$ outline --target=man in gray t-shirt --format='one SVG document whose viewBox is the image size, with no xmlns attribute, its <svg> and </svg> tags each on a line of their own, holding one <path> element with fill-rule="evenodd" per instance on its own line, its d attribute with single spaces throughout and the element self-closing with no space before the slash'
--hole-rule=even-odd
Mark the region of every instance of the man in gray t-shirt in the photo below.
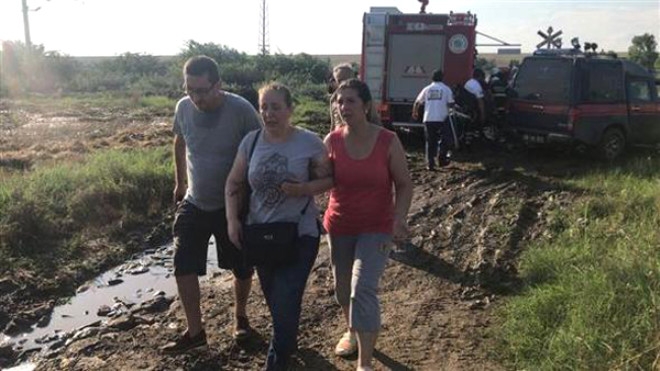
<svg viewBox="0 0 660 371">
<path fill-rule="evenodd" d="M 173 129 L 175 136 L 174 142 L 175 178 L 174 201 L 178 204 L 173 230 L 175 249 L 174 264 L 178 293 L 187 319 L 187 331 L 175 341 L 163 347 L 162 352 L 170 354 L 180 353 L 207 345 L 206 335 L 201 322 L 199 276 L 206 274 L 208 242 L 212 234 L 215 238 L 218 255 L 218 265 L 222 268 L 231 269 L 234 275 L 235 306 L 234 311 L 235 319 L 234 336 L 238 341 L 249 334 L 249 323 L 246 316 L 246 305 L 251 286 L 253 268 L 245 265 L 240 252 L 230 241 L 228 236 L 224 197 L 224 186 L 241 141 L 248 132 L 261 127 L 261 119 L 249 102 L 239 96 L 220 89 L 218 66 L 214 60 L 205 56 L 189 58 L 184 67 L 185 90 L 188 95 L 177 102 Z"/>
</svg>

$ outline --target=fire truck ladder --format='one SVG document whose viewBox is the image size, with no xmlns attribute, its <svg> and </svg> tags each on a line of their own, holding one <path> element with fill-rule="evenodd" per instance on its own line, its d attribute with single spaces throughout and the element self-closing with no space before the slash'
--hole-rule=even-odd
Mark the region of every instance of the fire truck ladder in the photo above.
<svg viewBox="0 0 660 371">
<path fill-rule="evenodd" d="M 500 39 L 494 37 L 486 34 L 482 32 L 476 31 L 477 34 L 485 37 L 489 39 L 497 42 L 497 44 L 476 44 L 476 46 L 520 46 L 522 45 L 517 43 L 515 44 L 509 43 Z"/>
</svg>

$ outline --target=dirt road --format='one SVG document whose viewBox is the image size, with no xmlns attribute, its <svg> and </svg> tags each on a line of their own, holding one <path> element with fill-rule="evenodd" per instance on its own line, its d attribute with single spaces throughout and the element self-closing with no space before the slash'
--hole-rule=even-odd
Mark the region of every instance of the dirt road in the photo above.
<svg viewBox="0 0 660 371">
<path fill-rule="evenodd" d="M 482 151 L 461 157 L 448 169 L 432 173 L 425 171 L 418 152 L 410 157 L 416 189 L 410 219 L 412 233 L 411 243 L 395 250 L 382 281 L 383 329 L 377 347 L 377 369 L 414 370 L 497 370 L 502 368 L 488 356 L 493 347 L 488 334 L 492 321 L 492 311 L 516 285 L 516 259 L 528 239 L 543 238 L 548 213 L 571 200 L 571 193 L 558 189 L 551 181 L 501 166 L 486 165 L 475 157 L 494 155 Z M 102 330 L 97 335 L 79 340 L 51 354 L 53 358 L 42 363 L 40 370 L 85 369 L 216 370 L 253 370 L 263 365 L 270 332 L 268 313 L 257 285 L 251 298 L 249 313 L 257 336 L 246 344 L 236 345 L 230 338 L 232 293 L 213 281 L 203 289 L 204 314 L 210 343 L 208 352 L 164 358 L 157 349 L 185 327 L 181 310 L 176 302 L 168 309 L 156 314 L 137 314 L 125 330 Z M 333 345 L 343 331 L 339 308 L 333 300 L 332 281 L 327 250 L 324 245 L 310 280 L 305 298 L 300 337 L 300 350 L 296 358 L 296 369 L 321 370 L 349 370 L 355 368 L 355 361 L 338 358 L 332 354 Z"/>
</svg>

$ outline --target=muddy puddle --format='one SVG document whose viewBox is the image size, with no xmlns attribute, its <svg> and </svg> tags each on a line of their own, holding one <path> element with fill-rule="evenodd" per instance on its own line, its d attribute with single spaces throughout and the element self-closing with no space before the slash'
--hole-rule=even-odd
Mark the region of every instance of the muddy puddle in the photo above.
<svg viewBox="0 0 660 371">
<path fill-rule="evenodd" d="M 34 371 L 36 368 L 36 364 L 32 363 L 25 363 L 18 366 L 7 368 L 2 369 L 2 371 Z"/>
<path fill-rule="evenodd" d="M 173 245 L 169 244 L 154 250 L 149 250 L 133 259 L 98 276 L 94 279 L 79 287 L 77 294 L 64 304 L 55 306 L 51 315 L 43 318 L 28 331 L 13 337 L 4 337 L 0 343 L 12 343 L 15 351 L 23 354 L 50 350 L 58 347 L 77 332 L 88 326 L 97 326 L 103 322 L 126 313 L 135 306 L 160 296 L 176 296 L 176 285 L 173 273 Z M 232 275 L 228 271 L 217 269 L 217 257 L 214 240 L 210 239 L 209 246 L 207 274 L 202 281 L 222 275 Z M 15 371 L 31 370 L 30 364 L 25 363 L 9 370 Z M 231 285 L 232 280 L 219 280 L 222 284 Z"/>
</svg>

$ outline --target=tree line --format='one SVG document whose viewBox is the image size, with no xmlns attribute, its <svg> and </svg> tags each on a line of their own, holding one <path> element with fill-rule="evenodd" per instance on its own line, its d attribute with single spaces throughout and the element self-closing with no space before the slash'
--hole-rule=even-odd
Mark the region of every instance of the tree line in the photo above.
<svg viewBox="0 0 660 371">
<path fill-rule="evenodd" d="M 78 59 L 55 52 L 47 51 L 40 45 L 29 47 L 20 42 L 3 42 L 0 88 L 3 96 L 14 96 L 29 93 L 85 93 L 108 92 L 128 92 L 146 95 L 158 95 L 176 97 L 182 95 L 181 78 L 181 67 L 186 59 L 192 55 L 205 54 L 215 59 L 221 65 L 221 76 L 226 88 L 248 96 L 256 95 L 254 88 L 262 82 L 276 79 L 297 89 L 308 90 L 310 85 L 326 84 L 330 70 L 330 63 L 307 54 L 287 55 L 265 55 L 251 56 L 228 47 L 212 43 L 200 43 L 190 39 L 179 54 L 171 58 L 162 58 L 147 54 L 125 53 L 117 57 L 104 59 L 96 63 L 85 63 Z M 318 93 L 320 89 L 310 89 Z"/>
<path fill-rule="evenodd" d="M 70 93 L 129 92 L 134 94 L 176 97 L 181 96 L 181 67 L 186 59 L 192 55 L 205 54 L 215 59 L 221 66 L 221 76 L 227 90 L 236 92 L 251 100 L 256 100 L 255 87 L 265 81 L 278 80 L 290 86 L 300 93 L 308 93 L 315 99 L 322 99 L 323 89 L 318 86 L 327 82 L 331 67 L 328 62 L 306 54 L 288 55 L 249 55 L 219 44 L 198 42 L 189 40 L 179 54 L 171 58 L 161 58 L 147 54 L 125 53 L 115 58 L 108 58 L 96 63 L 85 63 L 75 58 L 53 51 L 46 51 L 43 45 L 26 46 L 23 42 L 4 42 L 0 58 L 0 96 L 14 96 L 30 93 Z M 658 59 L 657 44 L 654 35 L 647 33 L 633 37 L 628 53 L 628 58 L 650 69 L 654 68 Z M 495 62 L 478 57 L 474 65 L 487 71 L 495 66 Z M 512 60 L 510 66 L 517 65 L 520 61 Z"/>
</svg>

